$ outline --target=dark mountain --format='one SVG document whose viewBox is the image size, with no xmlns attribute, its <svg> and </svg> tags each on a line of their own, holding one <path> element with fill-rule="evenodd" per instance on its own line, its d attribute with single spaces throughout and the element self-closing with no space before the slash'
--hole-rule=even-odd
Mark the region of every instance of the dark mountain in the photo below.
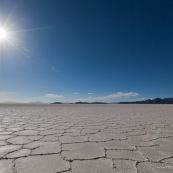
<svg viewBox="0 0 173 173">
<path fill-rule="evenodd" d="M 75 102 L 75 104 L 106 104 L 108 103 L 102 102 Z"/>
<path fill-rule="evenodd" d="M 53 102 L 55 103 L 51 103 L 54 104 L 64 104 L 61 102 Z"/>
<path fill-rule="evenodd" d="M 127 102 L 119 102 L 119 104 L 173 104 L 173 97 L 171 98 L 166 98 L 160 99 L 162 98 L 149 99 L 141 101 Z"/>
</svg>

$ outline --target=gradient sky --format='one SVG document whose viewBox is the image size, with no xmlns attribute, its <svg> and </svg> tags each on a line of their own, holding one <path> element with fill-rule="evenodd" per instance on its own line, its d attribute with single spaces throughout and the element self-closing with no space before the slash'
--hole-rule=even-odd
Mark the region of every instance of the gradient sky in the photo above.
<svg viewBox="0 0 173 173">
<path fill-rule="evenodd" d="M 109 102 L 137 100 L 146 98 L 165 97 L 173 97 L 173 91 L 173 0 L 111 0 L 0 0 L 0 26 L 6 27 L 11 35 L 8 40 L 1 43 L 0 58 L 0 102 L 13 101 L 21 102 L 38 101 L 49 102 L 60 101 L 64 102 L 85 101 L 105 101 Z"/>
</svg>

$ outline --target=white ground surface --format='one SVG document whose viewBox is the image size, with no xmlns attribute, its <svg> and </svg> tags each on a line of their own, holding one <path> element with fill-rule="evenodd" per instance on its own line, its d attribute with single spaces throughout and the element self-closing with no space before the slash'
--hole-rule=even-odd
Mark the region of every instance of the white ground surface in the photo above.
<svg viewBox="0 0 173 173">
<path fill-rule="evenodd" d="M 173 105 L 0 105 L 0 173 L 90 173 L 173 173 Z"/>
</svg>

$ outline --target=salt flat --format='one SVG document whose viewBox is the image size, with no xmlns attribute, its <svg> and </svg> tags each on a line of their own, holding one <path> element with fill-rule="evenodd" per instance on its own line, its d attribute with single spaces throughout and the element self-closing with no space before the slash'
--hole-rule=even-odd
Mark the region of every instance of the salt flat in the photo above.
<svg viewBox="0 0 173 173">
<path fill-rule="evenodd" d="M 0 173 L 90 173 L 168 173 L 173 173 L 173 105 L 0 105 Z"/>
</svg>

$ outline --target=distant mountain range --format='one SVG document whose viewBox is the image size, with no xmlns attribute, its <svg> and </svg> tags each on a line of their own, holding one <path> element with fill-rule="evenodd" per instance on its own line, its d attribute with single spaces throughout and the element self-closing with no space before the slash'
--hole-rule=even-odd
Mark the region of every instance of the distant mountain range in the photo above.
<svg viewBox="0 0 173 173">
<path fill-rule="evenodd" d="M 76 102 L 74 103 L 67 103 L 68 104 L 109 104 L 105 102 Z M 54 103 L 51 104 L 66 104 L 66 103 L 58 102 L 54 102 Z"/>
<path fill-rule="evenodd" d="M 82 102 L 82 101 L 73 103 L 69 103 L 55 102 L 50 104 L 173 104 L 173 97 L 170 98 L 161 98 L 149 99 L 140 101 L 124 102 L 114 102 L 110 103 L 102 102 Z M 45 103 L 38 101 L 34 102 L 24 103 L 8 102 L 0 102 L 0 104 L 48 104 L 50 103 Z"/>
<path fill-rule="evenodd" d="M 140 101 L 128 102 L 115 102 L 111 103 L 101 102 L 82 102 L 68 103 L 69 104 L 173 104 L 173 97 L 171 98 L 162 98 L 164 99 L 160 98 L 150 99 Z M 51 103 L 54 104 L 65 104 L 61 102 L 53 102 L 55 103 Z"/>
<path fill-rule="evenodd" d="M 54 104 L 64 104 L 61 102 L 53 102 L 55 103 L 51 103 Z"/>
<path fill-rule="evenodd" d="M 107 104 L 109 103 L 103 102 L 77 102 L 74 104 Z"/>
<path fill-rule="evenodd" d="M 119 104 L 173 104 L 173 97 L 171 98 L 166 98 L 160 99 L 162 98 L 149 99 L 141 101 L 127 102 L 119 102 Z"/>
</svg>

